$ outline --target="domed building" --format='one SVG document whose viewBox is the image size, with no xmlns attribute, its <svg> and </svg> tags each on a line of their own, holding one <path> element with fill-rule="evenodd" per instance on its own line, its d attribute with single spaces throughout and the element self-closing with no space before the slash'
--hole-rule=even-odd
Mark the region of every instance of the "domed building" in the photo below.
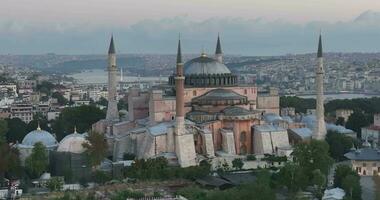
<svg viewBox="0 0 380 200">
<path fill-rule="evenodd" d="M 134 154 L 138 158 L 147 158 L 159 156 L 163 156 L 172 161 L 177 158 L 178 164 L 183 167 L 195 165 L 197 157 L 212 158 L 216 156 L 227 155 L 231 156 L 249 154 L 254 153 L 253 142 L 253 126 L 262 123 L 262 113 L 269 112 L 279 113 L 279 98 L 278 93 L 275 89 L 258 94 L 258 87 L 254 84 L 240 84 L 238 76 L 231 71 L 223 61 L 223 55 L 220 40 L 218 36 L 215 55 L 209 56 L 204 53 L 183 63 L 180 40 L 177 51 L 177 62 L 172 74 L 168 78 L 168 83 L 154 86 L 146 90 L 131 88 L 128 94 L 128 121 L 120 121 L 116 122 L 105 119 L 95 123 L 92 127 L 94 131 L 105 134 L 109 145 L 109 150 L 114 161 L 121 161 L 126 153 Z M 110 54 L 108 58 L 113 58 L 114 54 Z M 113 47 L 114 43 L 112 41 L 109 48 Z M 113 80 L 110 76 L 109 80 Z"/>
<path fill-rule="evenodd" d="M 57 151 L 53 152 L 51 159 L 55 161 L 52 164 L 53 174 L 57 176 L 65 176 L 67 182 L 72 182 L 79 181 L 81 178 L 89 176 L 90 167 L 87 163 L 87 160 L 84 154 L 85 150 L 83 144 L 87 142 L 86 137 L 87 133 L 78 134 L 75 127 L 74 133 L 70 134 L 66 136 L 60 141 Z"/>
<path fill-rule="evenodd" d="M 87 142 L 86 137 L 85 139 L 85 134 L 80 134 L 76 132 L 76 129 L 73 133 L 66 136 L 61 140 L 57 149 L 57 152 L 66 152 L 80 154 L 84 152 L 85 150 L 82 144 Z"/>
<path fill-rule="evenodd" d="M 185 63 L 184 68 L 185 82 L 185 86 L 190 87 L 209 87 L 230 86 L 237 86 L 237 76 L 231 73 L 231 72 L 226 65 L 213 58 L 208 57 L 205 53 L 202 53 L 200 57 L 195 58 Z M 169 84 L 174 86 L 175 82 L 175 78 L 174 80 L 175 75 L 174 74 L 169 77 Z"/>
<path fill-rule="evenodd" d="M 54 151 L 58 147 L 58 143 L 56 139 L 52 134 L 47 131 L 41 129 L 39 125 L 38 125 L 37 129 L 30 132 L 23 138 L 22 143 L 17 145 L 17 147 L 20 153 L 20 159 L 23 164 L 25 160 L 30 154 L 31 154 L 35 144 L 39 142 L 43 144 L 49 152 Z"/>
</svg>

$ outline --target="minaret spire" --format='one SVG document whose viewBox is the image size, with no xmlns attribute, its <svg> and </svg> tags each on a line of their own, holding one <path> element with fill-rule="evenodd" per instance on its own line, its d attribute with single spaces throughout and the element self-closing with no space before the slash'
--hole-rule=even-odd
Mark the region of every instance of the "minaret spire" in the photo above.
<svg viewBox="0 0 380 200">
<path fill-rule="evenodd" d="M 178 45 L 177 50 L 177 57 L 176 62 L 177 64 L 182 63 L 182 57 L 181 44 L 181 40 L 179 35 Z"/>
<path fill-rule="evenodd" d="M 108 74 L 108 104 L 107 109 L 106 120 L 114 122 L 119 121 L 119 113 L 117 107 L 117 75 L 118 71 L 116 63 L 116 54 L 113 35 L 112 35 L 108 52 L 108 68 L 107 66 Z"/>
<path fill-rule="evenodd" d="M 193 135 L 186 132 L 185 123 L 185 119 L 184 96 L 184 87 L 185 77 L 183 69 L 184 65 L 182 61 L 182 56 L 180 38 L 178 41 L 177 57 L 176 70 L 175 82 L 176 98 L 176 104 L 175 133 L 175 150 L 178 160 L 178 162 L 181 167 L 185 167 L 192 166 L 196 165 L 196 159 L 195 161 L 196 156 L 194 143 L 194 139 Z"/>
<path fill-rule="evenodd" d="M 112 34 L 110 43 L 109 47 L 108 54 L 115 54 L 116 53 L 114 43 L 113 35 Z"/>
<path fill-rule="evenodd" d="M 324 140 L 324 139 L 326 135 L 326 128 L 324 116 L 324 69 L 323 62 L 322 41 L 322 37 L 320 33 L 319 38 L 317 56 L 318 64 L 316 68 L 316 95 L 317 93 L 316 100 L 316 125 L 314 130 L 313 131 L 313 138 L 316 139 L 320 140 Z"/>
<path fill-rule="evenodd" d="M 320 32 L 319 38 L 318 49 L 317 56 L 318 58 L 322 58 L 323 57 L 322 44 L 322 36 Z"/>
<path fill-rule="evenodd" d="M 223 55 L 221 45 L 219 32 L 218 35 L 216 48 L 215 55 L 215 59 L 219 61 L 221 63 L 223 63 Z"/>
</svg>

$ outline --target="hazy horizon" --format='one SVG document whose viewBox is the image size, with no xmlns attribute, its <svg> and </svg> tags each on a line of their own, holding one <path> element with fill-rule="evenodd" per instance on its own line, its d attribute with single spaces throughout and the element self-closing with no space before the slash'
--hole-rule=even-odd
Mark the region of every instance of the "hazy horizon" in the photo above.
<svg viewBox="0 0 380 200">
<path fill-rule="evenodd" d="M 179 31 L 181 32 L 183 44 L 183 52 L 190 54 L 200 53 L 203 49 L 209 53 L 214 53 L 217 34 L 221 34 L 223 53 L 234 55 L 253 55 L 262 56 L 311 53 L 316 51 L 318 32 L 322 29 L 324 41 L 324 50 L 330 52 L 380 52 L 380 3 L 369 0 L 358 1 L 354 0 L 312 0 L 308 1 L 296 0 L 281 1 L 271 0 L 237 0 L 233 1 L 219 0 L 190 0 L 186 1 L 166 0 L 142 0 L 137 2 L 129 0 L 83 0 L 79 1 L 69 0 L 64 1 L 54 0 L 34 0 L 32 5 L 29 0 L 3 0 L 0 10 L 0 54 L 30 55 L 52 53 L 70 55 L 86 54 L 85 55 L 106 53 L 110 35 L 114 33 L 117 51 L 121 53 L 146 54 L 174 54 Z"/>
</svg>

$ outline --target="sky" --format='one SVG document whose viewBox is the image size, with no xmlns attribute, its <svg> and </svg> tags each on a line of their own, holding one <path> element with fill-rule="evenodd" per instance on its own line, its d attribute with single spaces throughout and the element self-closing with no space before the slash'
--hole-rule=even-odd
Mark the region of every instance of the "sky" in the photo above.
<svg viewBox="0 0 380 200">
<path fill-rule="evenodd" d="M 170 54 L 175 53 L 175 44 L 180 31 L 185 53 L 197 53 L 204 49 L 211 54 L 214 50 L 217 33 L 221 35 L 223 51 L 227 54 L 258 55 L 277 55 L 289 53 L 306 53 L 315 51 L 318 32 L 322 29 L 325 46 L 328 51 L 345 52 L 380 52 L 380 1 L 376 0 L 199 0 L 20 0 L 0 0 L 0 54 L 41 54 L 46 53 L 69 54 L 100 54 L 105 52 L 111 34 L 115 34 L 116 46 L 117 50 L 122 53 L 155 53 Z"/>
</svg>

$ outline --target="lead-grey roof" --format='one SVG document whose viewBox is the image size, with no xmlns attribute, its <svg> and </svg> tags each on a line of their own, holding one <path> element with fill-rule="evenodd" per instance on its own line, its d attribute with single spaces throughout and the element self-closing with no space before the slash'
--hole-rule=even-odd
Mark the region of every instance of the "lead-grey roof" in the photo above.
<svg viewBox="0 0 380 200">
<path fill-rule="evenodd" d="M 363 148 L 355 151 L 351 151 L 343 155 L 346 157 L 351 160 L 368 161 L 380 161 L 380 152 L 378 149 L 368 148 Z"/>
<path fill-rule="evenodd" d="M 267 124 L 263 124 L 265 125 L 256 125 L 255 124 L 254 129 L 259 131 L 262 132 L 280 132 L 285 131 L 287 130 L 281 127 L 271 125 Z"/>
<path fill-rule="evenodd" d="M 33 147 L 37 142 L 41 142 L 45 147 L 48 147 L 57 146 L 58 144 L 56 140 L 53 135 L 52 136 L 49 132 L 42 130 L 38 129 L 28 133 L 24 138 L 21 145 Z"/>
<path fill-rule="evenodd" d="M 210 91 L 198 97 L 194 98 L 194 101 L 206 99 L 207 100 L 243 100 L 248 98 L 235 92 L 231 90 L 220 88 L 218 88 Z"/>
<path fill-rule="evenodd" d="M 290 130 L 302 138 L 311 138 L 312 136 L 312 130 L 311 130 L 308 128 L 294 128 L 290 129 Z"/>
<path fill-rule="evenodd" d="M 230 74 L 231 72 L 226 65 L 223 64 L 219 62 L 212 58 L 205 56 L 201 56 L 196 58 L 195 58 L 185 63 L 184 67 L 184 71 L 185 75 L 208 74 Z"/>
<path fill-rule="evenodd" d="M 244 108 L 239 107 L 235 106 L 232 106 L 225 108 L 223 111 L 224 114 L 228 116 L 240 116 L 254 114 L 254 112 L 252 112 Z"/>
</svg>

